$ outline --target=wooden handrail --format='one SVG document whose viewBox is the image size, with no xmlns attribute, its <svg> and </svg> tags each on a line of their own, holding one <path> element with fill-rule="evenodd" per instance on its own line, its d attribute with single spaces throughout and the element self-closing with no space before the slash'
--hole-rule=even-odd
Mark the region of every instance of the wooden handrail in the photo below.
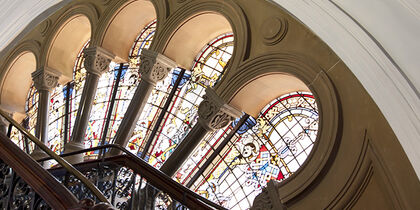
<svg viewBox="0 0 420 210">
<path fill-rule="evenodd" d="M 32 158 L 11 141 L 6 135 L 0 132 L 0 156 L 1 160 L 13 169 L 27 184 L 33 188 L 36 193 L 42 197 L 48 205 L 54 209 L 75 209 L 79 208 L 79 203 L 75 196 L 63 185 L 56 180 L 50 173 L 43 168 Z"/>
<path fill-rule="evenodd" d="M 63 167 L 67 169 L 67 171 L 74 175 L 77 178 L 102 202 L 109 203 L 109 202 L 106 198 L 93 183 L 90 182 L 83 174 L 78 171 L 69 163 L 54 152 L 50 149 L 42 142 L 34 136 L 24 128 L 17 122 L 3 111 L 1 109 L 0 111 L 0 115 L 4 117 L 7 120 L 22 133 L 27 137 L 34 143 L 50 157 L 56 161 Z"/>
<path fill-rule="evenodd" d="M 61 155 L 62 157 L 69 156 L 90 151 L 100 150 L 108 148 L 111 148 L 122 151 L 125 155 L 119 155 L 97 160 L 88 161 L 73 165 L 81 171 L 82 171 L 91 169 L 94 164 L 105 163 L 114 163 L 128 168 L 132 170 L 137 174 L 139 174 L 149 182 L 153 186 L 166 193 L 174 199 L 180 202 L 191 209 L 227 209 L 204 198 L 172 179 L 162 172 L 150 165 L 146 162 L 119 145 L 111 144 L 106 145 L 95 147 Z M 59 173 L 65 173 L 62 168 L 54 168 L 49 171 L 54 174 Z M 46 158 L 41 161 L 49 160 Z"/>
</svg>

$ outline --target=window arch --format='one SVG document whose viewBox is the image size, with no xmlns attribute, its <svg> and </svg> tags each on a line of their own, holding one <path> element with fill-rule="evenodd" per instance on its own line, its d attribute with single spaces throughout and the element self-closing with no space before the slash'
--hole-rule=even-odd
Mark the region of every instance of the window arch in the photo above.
<svg viewBox="0 0 420 210">
<path fill-rule="evenodd" d="M 222 77 L 224 68 L 232 55 L 234 42 L 233 34 L 229 33 L 218 36 L 207 44 L 197 56 L 193 63 L 191 70 L 185 70 L 177 68 L 170 72 L 168 77 L 158 83 L 149 98 L 144 110 L 141 115 L 133 135 L 128 144 L 128 149 L 140 156 L 144 149 L 148 140 L 153 136 L 152 143 L 145 156 L 151 165 L 159 168 L 196 123 L 198 115 L 197 114 L 198 105 L 202 100 L 206 88 L 214 86 L 218 80 Z M 165 114 L 162 119 L 160 124 L 157 124 L 161 111 Z M 170 103 L 167 110 L 162 110 L 167 100 Z M 178 80 L 178 85 L 172 95 L 170 94 Z M 157 131 L 155 135 L 151 135 L 152 131 L 156 127 Z"/>
<path fill-rule="evenodd" d="M 251 206 L 255 197 L 261 192 L 262 187 L 266 186 L 267 182 L 272 179 L 282 181 L 293 175 L 304 163 L 311 151 L 317 135 L 319 118 L 317 106 L 313 94 L 306 92 L 293 92 L 275 99 L 261 110 L 257 118 L 246 115 L 230 124 L 227 128 L 209 133 L 173 177 L 178 181 L 205 197 L 229 208 L 238 208 L 245 209 Z M 218 153 L 212 156 L 216 149 Z"/>
</svg>

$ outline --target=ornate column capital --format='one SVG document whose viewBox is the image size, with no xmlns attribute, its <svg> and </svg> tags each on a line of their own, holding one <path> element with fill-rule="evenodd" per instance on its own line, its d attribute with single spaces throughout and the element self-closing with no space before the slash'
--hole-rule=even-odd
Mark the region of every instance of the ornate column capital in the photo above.
<svg viewBox="0 0 420 210">
<path fill-rule="evenodd" d="M 52 69 L 48 67 L 42 67 L 44 68 L 39 69 L 31 74 L 36 89 L 39 90 L 46 90 L 50 91 L 57 86 L 59 77 L 61 76 L 61 73 Z"/>
<path fill-rule="evenodd" d="M 200 103 L 198 110 L 198 116 L 199 114 L 198 122 L 206 128 L 207 130 L 212 131 L 220 129 L 225 127 L 233 120 L 241 116 L 242 112 L 231 106 L 227 104 L 217 95 L 213 89 L 207 87 L 206 93 L 203 97 L 204 100 Z"/>
<path fill-rule="evenodd" d="M 161 54 L 151 50 L 145 49 L 143 49 L 141 53 L 140 58 L 141 63 L 140 65 L 139 72 L 141 75 L 141 79 L 146 81 L 154 85 L 158 82 L 164 79 L 172 69 L 176 67 L 176 63 L 167 57 Z"/>
<path fill-rule="evenodd" d="M 83 51 L 85 60 L 84 61 L 84 65 L 88 73 L 94 74 L 98 76 L 101 76 L 101 74 L 108 70 L 110 62 L 115 58 L 115 55 L 103 48 L 98 46 L 96 47 L 91 47 L 87 48 Z"/>
</svg>

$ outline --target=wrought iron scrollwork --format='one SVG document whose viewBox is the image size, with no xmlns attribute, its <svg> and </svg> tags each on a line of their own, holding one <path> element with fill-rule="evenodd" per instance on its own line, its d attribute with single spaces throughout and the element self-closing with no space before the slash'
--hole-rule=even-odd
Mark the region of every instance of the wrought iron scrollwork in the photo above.
<svg viewBox="0 0 420 210">
<path fill-rule="evenodd" d="M 52 209 L 28 184 L 20 177 L 6 164 L 0 159 L 0 209 L 15 209 L 24 210 L 28 209 L 43 210 L 47 210 Z"/>
</svg>

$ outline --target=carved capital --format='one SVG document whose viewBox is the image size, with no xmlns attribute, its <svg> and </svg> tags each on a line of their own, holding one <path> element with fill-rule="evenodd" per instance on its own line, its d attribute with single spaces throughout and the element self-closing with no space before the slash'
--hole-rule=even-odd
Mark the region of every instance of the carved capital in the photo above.
<svg viewBox="0 0 420 210">
<path fill-rule="evenodd" d="M 94 74 L 99 76 L 103 73 L 108 70 L 110 62 L 115 58 L 115 55 L 101 47 L 89 47 L 84 50 L 84 56 L 85 60 L 84 61 L 84 65 L 88 73 Z"/>
<path fill-rule="evenodd" d="M 50 91 L 57 86 L 59 77 L 60 77 L 61 73 L 58 72 L 47 67 L 38 70 L 32 73 L 32 78 L 36 89 L 39 90 L 46 90 Z"/>
<path fill-rule="evenodd" d="M 140 56 L 140 62 L 141 62 L 139 70 L 142 79 L 154 85 L 158 82 L 164 79 L 172 69 L 176 67 L 176 63 L 170 59 L 163 55 L 153 51 L 147 49 L 143 49 Z"/>
<path fill-rule="evenodd" d="M 267 184 L 267 186 L 263 188 L 261 193 L 254 199 L 253 205 L 250 210 L 268 210 L 270 209 L 283 210 L 287 209 L 285 205 L 282 204 L 277 190 L 278 188 L 277 183 L 272 180 Z"/>
<path fill-rule="evenodd" d="M 199 116 L 198 120 L 207 130 L 212 131 L 220 129 L 226 127 L 233 120 L 241 116 L 242 112 L 231 106 L 227 104 L 217 95 L 213 89 L 207 87 L 206 93 L 203 97 L 204 100 L 200 103 L 198 110 L 198 114 Z"/>
</svg>

